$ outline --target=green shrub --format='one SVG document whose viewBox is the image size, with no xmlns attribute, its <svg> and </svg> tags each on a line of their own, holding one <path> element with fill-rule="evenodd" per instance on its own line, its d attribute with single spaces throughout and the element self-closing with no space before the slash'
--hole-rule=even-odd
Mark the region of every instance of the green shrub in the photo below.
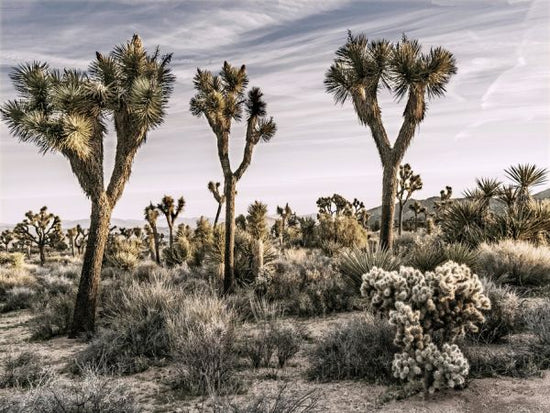
<svg viewBox="0 0 550 413">
<path fill-rule="evenodd" d="M 367 250 L 353 249 L 348 251 L 344 251 L 339 258 L 339 269 L 352 288 L 359 292 L 362 281 L 362 276 L 370 271 L 374 267 L 382 268 L 389 271 L 398 270 L 401 263 L 400 257 L 395 256 L 389 251 L 381 250 L 374 252 Z"/>
<path fill-rule="evenodd" d="M 310 378 L 323 381 L 353 379 L 364 379 L 370 382 L 379 382 L 386 383 L 392 381 L 392 361 L 394 354 L 398 349 L 392 342 L 395 334 L 394 330 L 387 321 L 370 316 L 355 317 L 355 318 L 340 326 L 336 327 L 319 341 L 309 355 L 310 367 L 308 374 Z"/>
<path fill-rule="evenodd" d="M 140 259 L 142 252 L 142 242 L 137 239 L 128 239 L 118 236 L 113 239 L 107 246 L 105 253 L 105 264 L 118 269 L 131 270 L 136 267 Z"/>
<path fill-rule="evenodd" d="M 0 304 L 0 312 L 7 312 L 22 309 L 29 308 L 35 295 L 35 291 L 27 287 L 14 287 L 6 292 L 5 302 Z"/>
<path fill-rule="evenodd" d="M 38 354 L 28 351 L 16 355 L 8 354 L 3 361 L 3 368 L 0 374 L 0 388 L 11 387 L 34 387 L 48 380 L 51 376 L 51 372 L 43 367 L 43 360 Z"/>
</svg>

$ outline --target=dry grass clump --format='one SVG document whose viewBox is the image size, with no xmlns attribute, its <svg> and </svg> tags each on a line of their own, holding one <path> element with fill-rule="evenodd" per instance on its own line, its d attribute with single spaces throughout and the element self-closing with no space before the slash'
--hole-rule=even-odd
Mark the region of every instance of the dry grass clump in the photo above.
<svg viewBox="0 0 550 413">
<path fill-rule="evenodd" d="M 41 357 L 35 353 L 27 351 L 17 354 L 8 354 L 2 361 L 2 368 L 0 371 L 0 388 L 13 387 L 23 388 L 34 387 L 48 380 L 52 374 L 49 370 L 45 368 Z"/>
<path fill-rule="evenodd" d="M 482 244 L 479 249 L 480 254 L 478 260 L 479 270 L 480 274 L 484 275 L 494 280 L 499 283 L 508 283 L 519 285 L 542 286 L 550 283 L 550 247 L 542 245 L 536 246 L 524 241 L 505 240 L 495 244 Z"/>
<path fill-rule="evenodd" d="M 485 321 L 480 326 L 478 332 L 469 334 L 468 339 L 474 342 L 488 344 L 497 343 L 510 334 L 515 333 L 518 329 L 518 318 L 520 306 L 520 300 L 516 293 L 508 286 L 499 286 L 489 279 L 481 278 L 484 294 L 491 300 L 491 309 L 484 312 Z"/>
<path fill-rule="evenodd" d="M 523 345 L 478 345 L 474 346 L 466 346 L 462 350 L 469 363 L 469 375 L 474 378 L 503 376 L 520 377 L 526 377 L 535 375 L 540 371 L 539 366 L 540 361 L 538 356 L 534 353 L 529 346 Z"/>
<path fill-rule="evenodd" d="M 0 267 L 0 298 L 5 294 L 7 290 L 16 287 L 27 287 L 31 288 L 34 287 L 37 281 L 35 277 L 29 274 L 28 270 L 24 268 L 16 268 Z"/>
<path fill-rule="evenodd" d="M 57 294 L 43 294 L 33 303 L 31 308 L 35 316 L 30 322 L 31 339 L 36 340 L 46 340 L 61 335 L 68 334 L 70 328 L 74 310 L 74 304 L 76 293 L 76 288 L 67 292 L 61 292 Z"/>
<path fill-rule="evenodd" d="M 13 287 L 7 291 L 3 300 L 1 300 L 5 302 L 0 302 L 0 312 L 3 313 L 16 310 L 22 309 L 29 308 L 35 295 L 35 290 L 28 287 Z"/>
<path fill-rule="evenodd" d="M 25 255 L 19 252 L 13 252 L 11 253 L 3 251 L 0 251 L 0 265 L 4 266 L 8 266 L 12 268 L 23 268 Z"/>
<path fill-rule="evenodd" d="M 181 311 L 171 313 L 167 322 L 167 329 L 170 339 L 172 355 L 175 361 L 175 374 L 173 378 L 173 387 L 188 394 L 201 395 L 207 394 L 212 395 L 227 394 L 238 390 L 241 385 L 235 376 L 237 357 L 235 326 L 235 314 L 228 307 L 225 301 L 215 296 L 196 295 L 184 298 Z"/>
<path fill-rule="evenodd" d="M 446 262 L 451 261 L 461 264 L 467 265 L 470 269 L 476 269 L 478 256 L 478 252 L 465 244 L 458 243 L 446 244 L 435 238 L 429 238 L 428 241 L 419 243 L 409 251 L 408 255 L 404 259 L 406 264 L 421 271 L 432 271 L 439 266 Z"/>
<path fill-rule="evenodd" d="M 53 378 L 39 385 L 24 393 L 17 393 L 0 400 L 0 411 L 7 413 L 58 413 L 62 412 L 81 413 L 137 413 L 143 411 L 137 404 L 128 389 L 120 384 L 113 385 L 112 381 L 104 379 L 90 371 L 85 374 L 83 381 L 68 383 L 58 378 Z"/>
<path fill-rule="evenodd" d="M 392 373 L 392 363 L 394 355 L 398 349 L 393 343 L 395 332 L 393 327 L 385 320 L 368 315 L 355 318 L 341 326 L 336 327 L 319 341 L 308 357 L 311 365 L 308 374 L 310 378 L 324 381 L 352 379 L 362 379 L 376 383 L 380 382 L 385 383 L 394 381 Z"/>
</svg>

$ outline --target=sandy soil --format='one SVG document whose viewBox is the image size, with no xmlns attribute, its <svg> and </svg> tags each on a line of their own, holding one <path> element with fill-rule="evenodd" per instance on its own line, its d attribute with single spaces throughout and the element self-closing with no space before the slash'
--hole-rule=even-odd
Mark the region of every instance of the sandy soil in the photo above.
<svg viewBox="0 0 550 413">
<path fill-rule="evenodd" d="M 380 405 L 377 398 L 387 390 L 384 386 L 377 386 L 358 381 L 342 381 L 331 383 L 318 383 L 309 381 L 303 376 L 308 364 L 305 355 L 310 342 L 291 362 L 289 366 L 282 370 L 269 369 L 247 370 L 240 373 L 248 386 L 245 394 L 231 397 L 237 403 L 252 399 L 259 394 L 275 395 L 283 384 L 287 382 L 287 391 L 303 394 L 310 391 L 318 397 L 318 412 L 385 412 L 432 413 L 436 412 L 461 413 L 541 413 L 550 412 L 550 374 L 545 374 L 540 377 L 527 379 L 505 378 L 477 379 L 472 381 L 466 390 L 458 391 L 448 391 L 439 393 L 426 400 L 420 395 Z M 86 344 L 62 337 L 43 342 L 29 342 L 29 333 L 25 323 L 31 318 L 29 311 L 20 311 L 0 315 L 0 355 L 27 350 L 39 353 L 47 364 L 69 378 L 66 368 L 67 364 Z M 123 382 L 131 388 L 146 411 L 155 412 L 200 412 L 209 411 L 209 401 L 200 398 L 188 399 L 180 397 L 172 391 L 167 383 L 170 372 L 170 366 L 151 368 L 144 372 L 132 376 L 112 379 Z M 308 331 L 312 342 L 333 326 L 357 315 L 348 313 L 312 320 L 287 320 L 298 325 L 303 325 Z M 14 391 L 10 389 L 1 389 L 0 398 Z"/>
</svg>

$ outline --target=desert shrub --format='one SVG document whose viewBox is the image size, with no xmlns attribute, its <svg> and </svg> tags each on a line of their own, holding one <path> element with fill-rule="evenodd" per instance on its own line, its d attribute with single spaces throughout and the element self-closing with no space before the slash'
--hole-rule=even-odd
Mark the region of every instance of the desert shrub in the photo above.
<svg viewBox="0 0 550 413">
<path fill-rule="evenodd" d="M 550 302 L 546 301 L 544 304 L 533 307 L 525 312 L 522 317 L 524 323 L 528 330 L 534 334 L 539 340 L 540 344 L 547 346 L 550 346 Z"/>
<path fill-rule="evenodd" d="M 44 363 L 41 357 L 35 353 L 28 351 L 17 354 L 19 355 L 8 354 L 3 361 L 3 367 L 0 373 L 0 388 L 11 387 L 34 387 L 44 382 L 51 376 L 51 372 L 43 367 Z"/>
<path fill-rule="evenodd" d="M 463 264 L 471 268 L 476 268 L 478 255 L 477 251 L 465 244 L 457 243 L 447 245 L 436 239 L 430 239 L 426 242 L 421 242 L 411 249 L 405 260 L 407 264 L 421 271 L 432 271 L 437 267 L 448 261 L 452 261 L 458 264 Z"/>
<path fill-rule="evenodd" d="M 349 283 L 352 289 L 359 291 L 362 281 L 362 276 L 370 271 L 374 267 L 381 268 L 390 271 L 397 270 L 401 264 L 400 258 L 394 255 L 389 251 L 381 250 L 374 252 L 367 250 L 353 249 L 348 251 L 344 251 L 340 256 L 339 261 L 339 269 Z"/>
<path fill-rule="evenodd" d="M 399 271 L 390 272 L 375 268 L 364 276 L 361 291 L 364 296 L 368 297 L 374 310 L 389 316 L 390 323 L 396 328 L 395 343 L 402 349 L 400 353 L 395 354 L 392 369 L 394 376 L 409 382 L 417 382 L 422 378 L 425 391 L 433 392 L 438 389 L 448 387 L 452 388 L 464 386 L 468 371 L 468 363 L 458 347 L 454 342 L 469 332 L 477 332 L 477 325 L 485 320 L 481 311 L 490 309 L 490 301 L 483 293 L 483 287 L 477 275 L 473 274 L 468 267 L 450 261 L 431 272 L 423 273 L 410 267 L 401 267 Z"/>
<path fill-rule="evenodd" d="M 521 377 L 526 377 L 534 375 L 539 372 L 539 357 L 532 352 L 529 346 L 495 345 L 477 345 L 463 347 L 463 353 L 468 360 L 470 375 L 475 378 L 504 376 Z"/>
<path fill-rule="evenodd" d="M 230 401 L 219 401 L 214 407 L 213 411 L 216 413 L 300 413 L 319 412 L 318 406 L 319 396 L 318 392 L 314 390 L 303 393 L 293 392 L 288 390 L 288 385 L 286 384 L 279 388 L 275 395 L 270 395 L 262 394 L 247 402 L 243 402 L 238 404 Z"/>
<path fill-rule="evenodd" d="M 6 292 L 5 302 L 0 304 L 0 312 L 5 312 L 28 308 L 30 307 L 33 299 L 35 295 L 35 291 L 27 287 L 14 287 Z"/>
<path fill-rule="evenodd" d="M 105 251 L 104 261 L 107 266 L 125 270 L 131 270 L 136 267 L 140 259 L 142 251 L 142 244 L 140 240 L 136 239 L 127 239 L 123 237 L 114 237 L 111 242 L 109 242 Z"/>
<path fill-rule="evenodd" d="M 479 253 L 478 264 L 480 273 L 494 280 L 499 283 L 509 283 L 517 285 L 531 285 L 538 286 L 550 284 L 550 247 L 546 246 L 538 246 L 522 241 L 505 240 L 495 244 L 482 244 L 479 249 Z"/>
<path fill-rule="evenodd" d="M 260 322 L 256 330 L 250 337 L 246 337 L 242 350 L 243 355 L 249 358 L 254 368 L 271 366 L 272 359 L 276 358 L 278 367 L 283 368 L 290 359 L 299 351 L 302 338 L 302 334 L 294 327 L 284 325 L 276 319 L 271 319 L 273 320 Z"/>
<path fill-rule="evenodd" d="M 319 218 L 318 235 L 320 240 L 331 241 L 333 242 L 341 248 L 360 248 L 365 246 L 367 241 L 367 232 L 355 217 L 342 215 L 333 216 L 326 214 L 320 214 Z"/>
<path fill-rule="evenodd" d="M 142 282 L 147 281 L 149 282 L 163 269 L 154 262 L 152 261 L 144 261 L 146 262 L 141 262 L 133 269 L 132 278 L 138 281 Z"/>
<path fill-rule="evenodd" d="M 8 413 L 57 413 L 61 412 L 88 413 L 136 413 L 142 411 L 136 403 L 127 388 L 122 385 L 113 385 L 104 379 L 88 371 L 83 380 L 79 382 L 68 384 L 58 379 L 53 379 L 22 394 L 15 394 L 0 400 L 0 411 Z"/>
<path fill-rule="evenodd" d="M 519 298 L 513 290 L 506 286 L 500 286 L 485 278 L 482 278 L 483 289 L 484 293 L 489 299 L 491 303 L 491 309 L 484 312 L 485 321 L 481 324 L 478 332 L 468 334 L 468 339 L 475 342 L 488 344 L 492 343 L 496 343 L 506 336 L 514 332 L 518 328 L 516 327 L 520 302 Z"/>
<path fill-rule="evenodd" d="M 181 265 L 185 263 L 191 259 L 193 251 L 192 245 L 189 241 L 185 235 L 181 235 L 176 238 L 172 247 L 167 247 L 162 251 L 163 259 L 164 263 L 169 267 L 173 267 Z"/>
<path fill-rule="evenodd" d="M 459 243 L 455 243 L 447 245 L 442 249 L 444 250 L 445 260 L 454 262 L 458 264 L 463 264 L 473 270 L 477 270 L 477 262 L 479 254 L 477 250 L 472 248 L 465 244 Z"/>
<path fill-rule="evenodd" d="M 114 305 L 104 315 L 104 324 L 107 330 L 100 334 L 90 344 L 86 349 L 77 356 L 76 364 L 80 368 L 93 368 L 105 372 L 113 371 L 119 373 L 127 374 L 142 370 L 148 367 L 150 361 L 158 361 L 171 355 L 170 338 L 167 324 L 169 318 L 182 311 L 184 296 L 180 290 L 167 280 L 159 277 L 154 279 L 151 283 L 140 283 L 133 280 L 126 289 L 120 292 Z"/>
<path fill-rule="evenodd" d="M 190 394 L 208 394 L 213 395 L 229 393 L 238 389 L 240 384 L 235 377 L 237 358 L 236 338 L 234 325 L 235 316 L 223 300 L 215 296 L 201 296 L 197 295 L 184 298 L 181 311 L 171 313 L 167 322 L 167 329 L 170 339 L 171 351 L 175 361 L 174 365 L 175 375 L 173 381 L 174 388 Z"/>
<path fill-rule="evenodd" d="M 26 269 L 18 268 L 0 268 L 0 299 L 5 295 L 7 291 L 15 287 L 34 287 L 37 281 L 36 277 L 30 275 Z"/>
<path fill-rule="evenodd" d="M 394 330 L 387 321 L 370 316 L 355 317 L 355 318 L 340 326 L 336 327 L 326 335 L 321 338 L 309 355 L 310 367 L 308 374 L 310 378 L 324 381 L 333 380 L 356 379 L 364 379 L 371 382 L 392 382 L 392 361 L 394 354 L 398 349 L 393 343 Z"/>
<path fill-rule="evenodd" d="M 39 299 L 34 301 L 31 309 L 35 315 L 30 321 L 31 338 L 35 340 L 46 340 L 56 336 L 67 334 L 71 325 L 74 309 L 74 303 L 77 290 L 73 289 L 66 292 L 60 292 L 54 295 L 47 293 L 40 295 Z"/>
<path fill-rule="evenodd" d="M 14 268 L 22 268 L 24 264 L 24 259 L 25 257 L 23 253 L 17 252 L 12 252 L 12 253 L 1 251 L 0 254 L 0 265 L 7 266 Z"/>
<path fill-rule="evenodd" d="M 488 231 L 490 231 L 491 221 L 491 216 L 483 202 L 471 200 L 453 202 L 447 205 L 444 210 L 440 221 L 440 225 L 443 239 L 449 243 L 461 243 L 473 248 L 477 247 L 481 243 L 488 239 Z"/>
</svg>

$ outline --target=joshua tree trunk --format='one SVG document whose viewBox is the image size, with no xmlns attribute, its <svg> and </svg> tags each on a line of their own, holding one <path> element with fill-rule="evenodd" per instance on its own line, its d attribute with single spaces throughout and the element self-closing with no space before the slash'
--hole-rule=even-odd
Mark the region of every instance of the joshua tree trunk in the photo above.
<svg viewBox="0 0 550 413">
<path fill-rule="evenodd" d="M 170 250 L 173 246 L 173 224 L 169 224 L 169 244 Z"/>
<path fill-rule="evenodd" d="M 381 217 L 380 240 L 380 246 L 382 250 L 391 249 L 393 242 L 393 232 L 395 204 L 395 200 L 397 189 L 397 179 L 398 163 L 393 164 L 389 163 L 385 163 L 383 170 L 383 182 L 382 205 Z"/>
<path fill-rule="evenodd" d="M 98 290 L 100 279 L 104 252 L 109 232 L 109 227 L 112 210 L 110 203 L 104 192 L 97 200 L 92 200 L 91 220 L 87 245 L 85 251 L 82 270 L 75 308 L 70 337 L 75 338 L 79 333 L 86 332 L 93 332 L 95 328 L 95 315 Z"/>
<path fill-rule="evenodd" d="M 404 204 L 401 200 L 399 203 L 398 220 L 398 235 L 402 235 L 403 221 L 403 210 Z"/>
<path fill-rule="evenodd" d="M 45 247 L 43 244 L 39 244 L 39 248 L 40 264 L 42 266 L 44 266 L 45 262 L 45 250 L 44 252 Z"/>
<path fill-rule="evenodd" d="M 254 245 L 255 249 L 254 260 L 254 277 L 258 277 L 259 276 L 264 264 L 264 249 L 263 240 L 261 239 L 256 239 Z"/>
<path fill-rule="evenodd" d="M 235 233 L 235 202 L 236 180 L 232 173 L 231 175 L 225 177 L 225 191 L 226 205 L 225 228 L 225 241 L 224 264 L 224 295 L 232 292 L 234 285 L 234 255 Z"/>
<path fill-rule="evenodd" d="M 418 229 L 418 212 L 416 211 L 414 211 L 414 227 L 415 233 Z"/>
<path fill-rule="evenodd" d="M 222 203 L 218 203 L 218 206 L 214 222 L 214 226 L 215 228 L 218 222 L 222 207 Z"/>
</svg>

